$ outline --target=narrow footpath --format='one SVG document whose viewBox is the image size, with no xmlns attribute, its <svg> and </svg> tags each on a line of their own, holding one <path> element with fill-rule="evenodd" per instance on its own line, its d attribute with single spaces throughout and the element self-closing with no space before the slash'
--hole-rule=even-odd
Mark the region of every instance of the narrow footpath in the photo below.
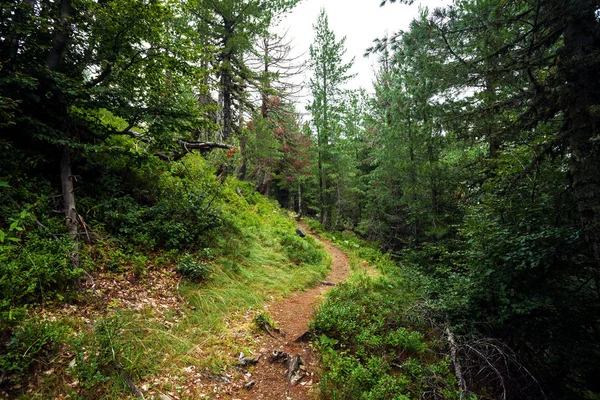
<svg viewBox="0 0 600 400">
<path fill-rule="evenodd" d="M 322 301 L 325 293 L 331 289 L 331 285 L 319 284 L 314 287 L 301 292 L 297 292 L 286 298 L 267 305 L 265 311 L 275 320 L 281 333 L 275 333 L 271 336 L 266 333 L 259 336 L 260 357 L 256 365 L 248 368 L 247 372 L 244 376 L 247 383 L 233 395 L 233 399 L 253 400 L 257 399 L 272 400 L 300 400 L 317 398 L 317 392 L 319 364 L 318 356 L 313 352 L 307 341 L 297 341 L 297 339 L 307 332 L 309 322 L 314 314 L 314 307 Z M 308 230 L 307 226 L 300 222 L 300 226 L 306 233 L 311 235 L 324 244 L 332 259 L 332 266 L 329 274 L 323 283 L 339 283 L 349 276 L 349 260 L 345 254 L 328 241 L 320 238 Z M 274 354 L 285 354 L 293 357 L 299 354 L 302 364 L 296 375 L 297 382 L 290 383 L 288 375 L 289 359 L 274 360 Z"/>
</svg>

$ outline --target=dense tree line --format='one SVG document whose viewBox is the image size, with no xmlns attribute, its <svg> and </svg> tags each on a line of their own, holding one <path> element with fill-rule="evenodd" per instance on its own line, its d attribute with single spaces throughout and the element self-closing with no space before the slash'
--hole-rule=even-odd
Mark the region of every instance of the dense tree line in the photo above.
<svg viewBox="0 0 600 400">
<path fill-rule="evenodd" d="M 351 142 L 357 158 L 338 176 L 333 170 L 325 171 L 327 178 L 346 186 L 345 193 L 360 192 L 358 219 L 350 210 L 340 209 L 351 228 L 392 251 L 403 266 L 414 268 L 423 276 L 438 323 L 448 323 L 464 345 L 461 356 L 465 371 L 483 371 L 492 366 L 494 373 L 466 376 L 463 388 L 481 393 L 483 386 L 492 387 L 497 396 L 523 397 L 591 398 L 598 389 L 595 380 L 599 373 L 600 282 L 598 278 L 599 177 L 598 130 L 600 29 L 597 1 L 497 1 L 469 0 L 421 14 L 408 29 L 375 41 L 367 53 L 379 59 L 375 94 L 362 117 L 358 142 L 346 127 L 338 137 Z M 478 350 L 483 340 L 497 340 L 514 352 L 515 365 L 490 353 L 489 343 Z M 330 196 L 320 211 L 322 220 L 330 227 L 342 228 L 325 217 L 337 202 Z M 313 113 L 316 129 L 323 127 L 318 113 Z M 356 174 L 358 179 L 347 181 L 336 178 Z M 331 125 L 344 118 L 331 117 Z M 328 140 L 328 152 L 335 141 Z"/>
<path fill-rule="evenodd" d="M 423 12 L 407 29 L 374 41 L 367 53 L 378 60 L 374 94 L 347 90 L 353 61 L 345 59 L 344 38 L 337 39 L 323 10 L 314 25 L 315 38 L 306 67 L 289 55 L 289 44 L 270 29 L 280 16 L 292 9 L 297 0 L 265 1 L 198 0 L 187 2 L 109 0 L 12 1 L 0 5 L 0 260 L 4 269 L 0 283 L 2 323 L 7 330 L 23 306 L 75 285 L 83 272 L 78 243 L 109 235 L 139 249 L 181 249 L 199 246 L 211 229 L 224 223 L 213 203 L 227 174 L 235 174 L 297 213 L 318 218 L 327 230 L 352 230 L 388 249 L 402 266 L 416 271 L 427 291 L 432 322 L 447 325 L 462 347 L 458 355 L 467 371 L 492 370 L 491 375 L 466 374 L 461 389 L 515 398 L 595 398 L 600 361 L 600 170 L 598 148 L 600 28 L 598 18 L 599 2 L 594 0 L 458 0 L 448 7 Z M 295 111 L 295 89 L 288 79 L 298 73 L 310 73 L 310 120 L 303 121 Z M 204 177 L 214 173 L 196 164 L 175 163 L 196 149 L 214 164 L 218 182 Z M 44 263 L 33 264 L 25 256 L 35 251 Z"/>
</svg>

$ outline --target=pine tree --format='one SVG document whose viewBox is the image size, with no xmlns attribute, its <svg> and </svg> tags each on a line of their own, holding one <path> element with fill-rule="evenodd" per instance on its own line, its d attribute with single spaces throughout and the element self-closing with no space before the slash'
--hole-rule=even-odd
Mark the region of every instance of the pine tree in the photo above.
<svg viewBox="0 0 600 400">
<path fill-rule="evenodd" d="M 329 194 L 332 184 L 331 180 L 332 156 L 331 147 L 340 133 L 341 108 L 344 92 L 344 86 L 353 76 L 349 74 L 353 61 L 345 63 L 343 59 L 346 51 L 345 46 L 345 37 L 336 42 L 335 34 L 329 27 L 328 18 L 324 9 L 321 10 L 316 23 L 313 27 L 315 32 L 315 38 L 313 43 L 310 47 L 310 67 L 313 73 L 309 83 L 313 99 L 309 107 L 312 114 L 312 123 L 316 132 L 318 177 L 319 181 L 319 204 L 321 223 L 328 224 L 327 215 L 332 213 L 328 209 L 332 203 Z"/>
</svg>

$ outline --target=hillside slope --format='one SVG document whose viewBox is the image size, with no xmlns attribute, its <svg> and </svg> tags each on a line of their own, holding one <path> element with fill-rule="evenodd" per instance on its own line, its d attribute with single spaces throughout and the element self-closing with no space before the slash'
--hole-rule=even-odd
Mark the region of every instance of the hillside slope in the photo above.
<svg viewBox="0 0 600 400">
<path fill-rule="evenodd" d="M 5 274 L 0 283 L 3 304 L 0 394 L 5 398 L 55 398 L 118 399 L 171 393 L 181 398 L 201 393 L 202 383 L 227 378 L 222 374 L 235 363 L 239 352 L 247 352 L 251 344 L 252 315 L 267 302 L 316 283 L 327 274 L 330 262 L 321 245 L 310 237 L 302 238 L 295 234 L 296 223 L 278 205 L 255 192 L 251 186 L 231 178 L 217 177 L 213 168 L 199 156 L 190 155 L 159 173 L 157 187 L 144 186 L 144 176 L 157 171 L 132 170 L 127 180 L 135 190 L 116 195 L 110 193 L 82 198 L 80 202 L 88 236 L 80 247 L 80 264 L 85 273 L 70 268 L 69 251 L 56 252 L 57 242 L 67 250 L 69 242 L 41 230 L 51 220 L 33 206 L 21 222 L 22 226 L 13 246 L 3 246 L 1 255 Z M 30 291 L 26 298 L 15 292 L 22 288 Z M 231 324 L 242 315 L 247 324 Z M 72 286 L 73 275 L 81 283 Z M 27 286 L 27 276 L 33 277 Z M 10 275 L 11 269 L 19 274 Z"/>
</svg>

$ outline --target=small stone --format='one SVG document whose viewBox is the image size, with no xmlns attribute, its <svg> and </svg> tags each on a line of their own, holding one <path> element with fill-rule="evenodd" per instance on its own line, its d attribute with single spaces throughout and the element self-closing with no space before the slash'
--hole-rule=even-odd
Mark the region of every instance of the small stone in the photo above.
<svg viewBox="0 0 600 400">
<path fill-rule="evenodd" d="M 247 383 L 244 386 L 245 389 L 249 391 L 250 390 L 255 386 L 256 382 L 255 381 L 251 381 Z"/>
</svg>

